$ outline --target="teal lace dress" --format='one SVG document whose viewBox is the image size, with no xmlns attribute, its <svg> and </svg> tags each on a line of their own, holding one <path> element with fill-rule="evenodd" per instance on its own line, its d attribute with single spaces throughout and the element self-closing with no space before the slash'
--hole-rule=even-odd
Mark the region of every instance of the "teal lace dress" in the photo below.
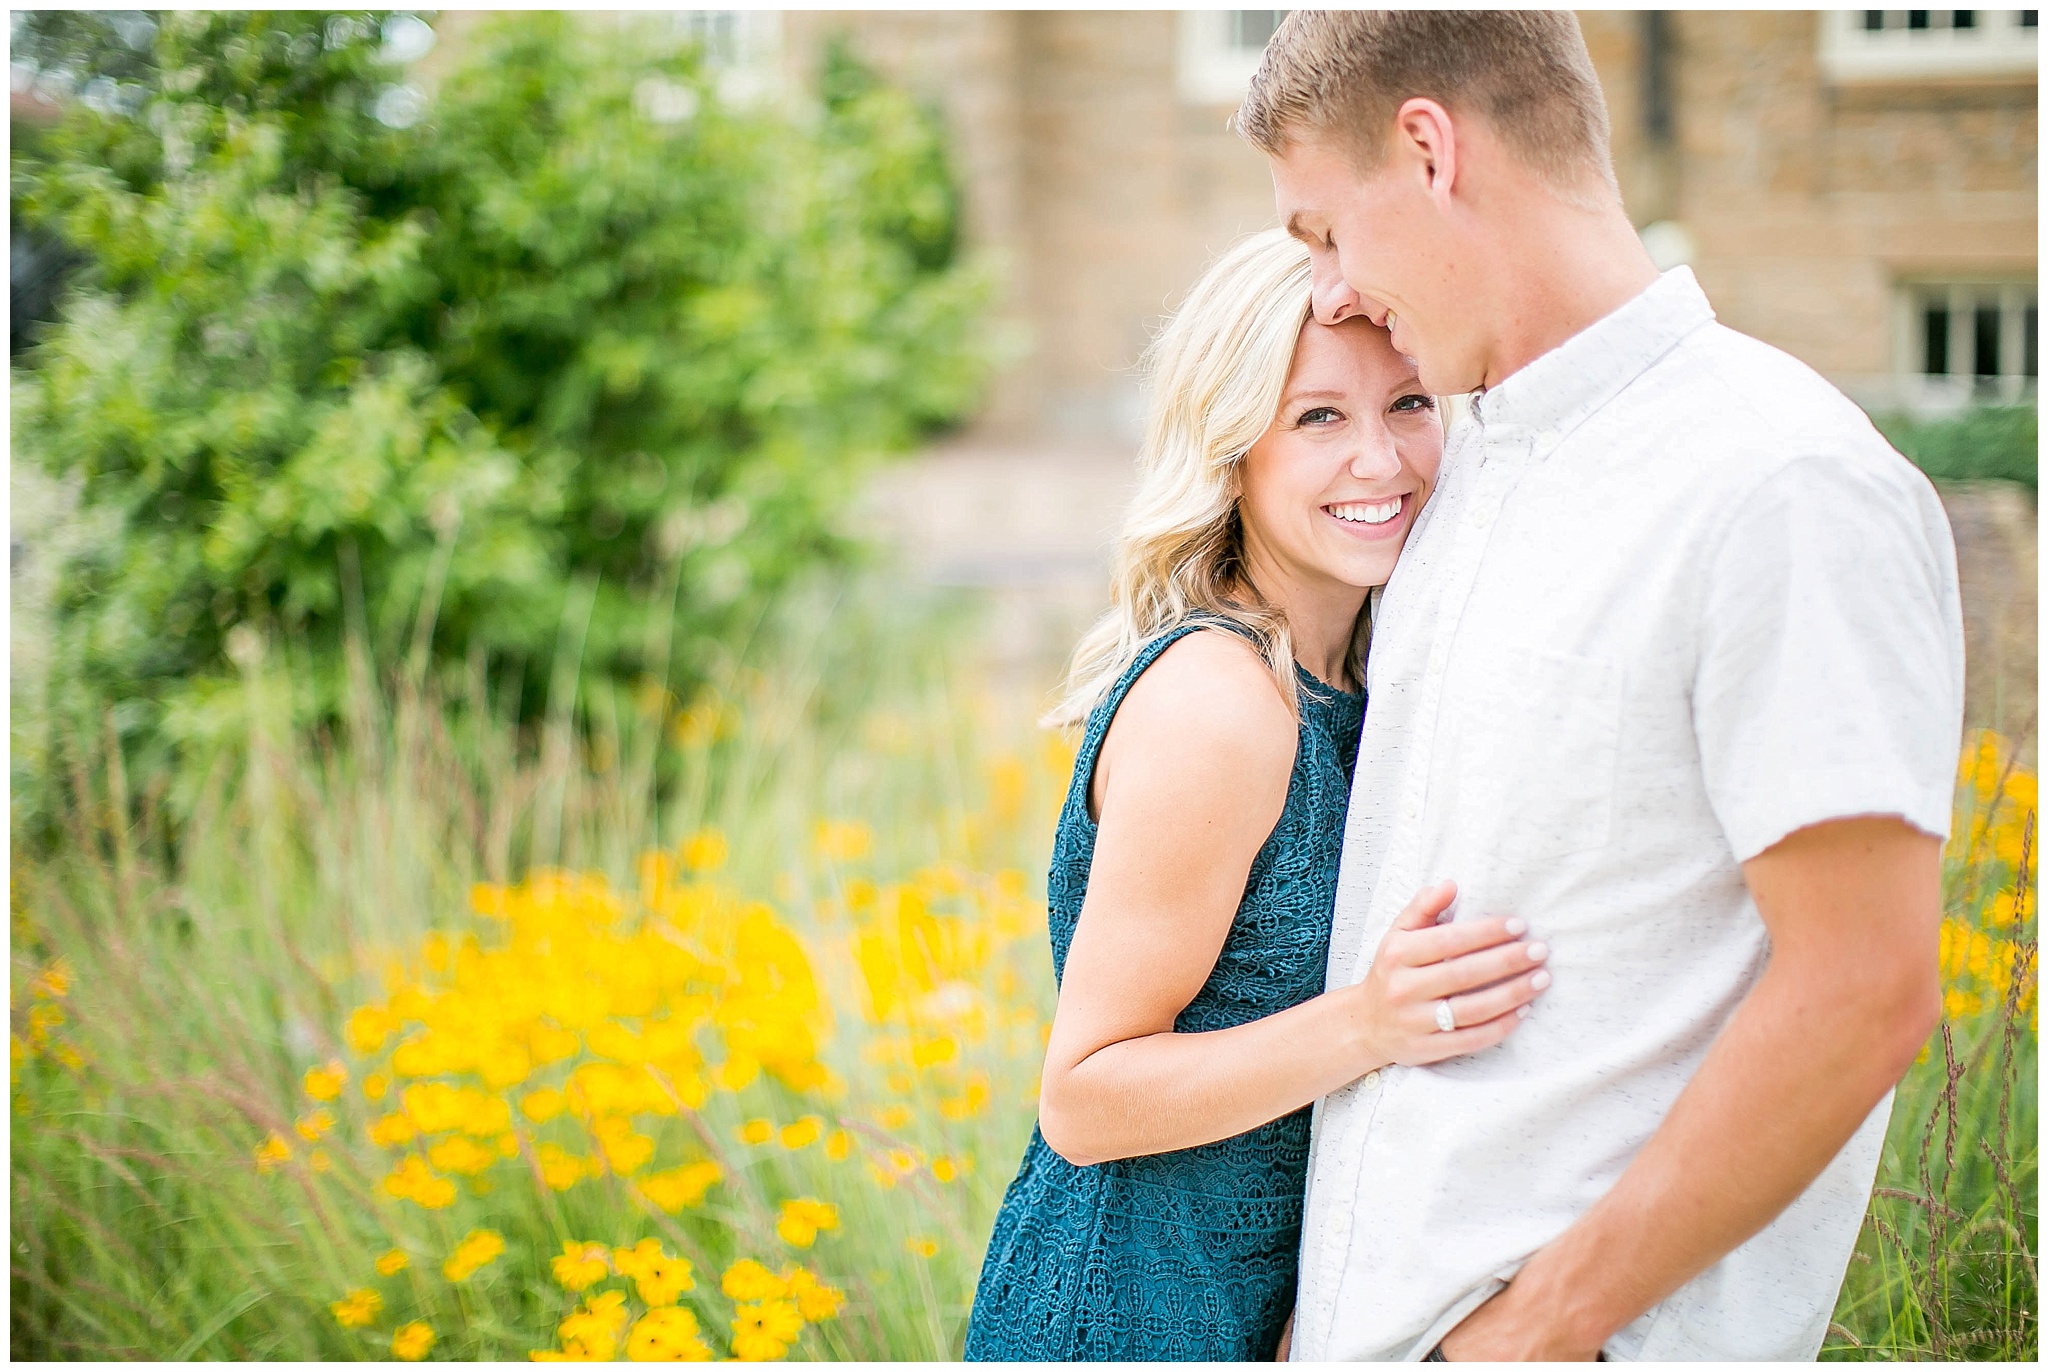
<svg viewBox="0 0 2048 1372">
<path fill-rule="evenodd" d="M 1307 1107 L 1237 1136 L 1194 1148 L 1079 1167 L 1054 1154 L 1035 1128 L 997 1217 L 969 1323 L 964 1354 L 968 1360 L 1270 1360 L 1293 1302 L 1311 1115 Z M 1180 1033 L 1220 1030 L 1272 1014 L 1318 994 L 1323 988 L 1343 825 L 1365 701 L 1300 674 L 1301 734 L 1282 817 L 1250 868 L 1242 900 L 1212 974 L 1174 1023 Z M 1174 640 L 1207 624 L 1191 621 L 1151 641 L 1089 717 L 1057 829 L 1049 881 L 1050 932 L 1055 980 L 1061 977 L 1088 880 L 1097 830 L 1086 809 L 1095 761 L 1115 711 L 1133 682 Z"/>
</svg>

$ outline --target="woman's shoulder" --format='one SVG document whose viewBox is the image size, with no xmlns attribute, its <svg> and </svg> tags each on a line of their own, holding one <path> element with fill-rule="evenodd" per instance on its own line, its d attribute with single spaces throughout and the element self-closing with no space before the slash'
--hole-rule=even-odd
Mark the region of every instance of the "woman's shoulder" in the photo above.
<svg viewBox="0 0 2048 1372">
<path fill-rule="evenodd" d="M 1275 681 L 1270 667 L 1244 636 L 1228 629 L 1203 625 L 1181 635 L 1162 650 L 1132 684 L 1118 708 L 1112 732 L 1188 758 L 1250 766 L 1276 762 L 1282 769 L 1292 764 L 1299 728 Z"/>
</svg>

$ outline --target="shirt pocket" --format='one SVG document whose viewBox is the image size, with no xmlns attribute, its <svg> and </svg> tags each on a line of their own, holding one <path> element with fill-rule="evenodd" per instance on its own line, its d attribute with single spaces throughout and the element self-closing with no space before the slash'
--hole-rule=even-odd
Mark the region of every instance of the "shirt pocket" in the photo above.
<svg viewBox="0 0 2048 1372">
<path fill-rule="evenodd" d="M 1470 764 L 1488 776 L 1481 792 L 1490 798 L 1484 839 L 1502 861 L 1524 865 L 1602 848 L 1611 838 L 1619 757 L 1625 674 L 1620 664 L 1609 659 L 1528 648 L 1511 648 L 1501 655 L 1484 694 L 1483 748 Z"/>
</svg>

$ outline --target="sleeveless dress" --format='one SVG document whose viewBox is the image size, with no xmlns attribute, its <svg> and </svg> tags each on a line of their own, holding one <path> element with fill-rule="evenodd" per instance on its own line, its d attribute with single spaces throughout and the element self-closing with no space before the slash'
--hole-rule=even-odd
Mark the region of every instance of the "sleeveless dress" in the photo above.
<svg viewBox="0 0 2048 1372">
<path fill-rule="evenodd" d="M 1079 1167 L 1049 1149 L 1036 1127 L 998 1213 L 970 1318 L 964 1350 L 968 1360 L 1270 1360 L 1293 1304 L 1312 1111 L 1305 1107 L 1256 1129 L 1203 1146 Z M 1210 978 L 1174 1022 L 1176 1032 L 1214 1031 L 1263 1018 L 1322 992 L 1344 821 L 1365 699 L 1329 688 L 1298 667 L 1301 716 L 1299 744 L 1282 816 L 1250 867 L 1243 897 Z M 1232 628 L 1206 619 L 1186 622 L 1150 641 L 1089 717 L 1056 833 L 1049 883 L 1049 921 L 1055 979 L 1060 979 L 1087 885 L 1097 830 L 1086 808 L 1096 760 L 1115 711 L 1133 683 L 1170 644 L 1201 627 Z"/>
</svg>

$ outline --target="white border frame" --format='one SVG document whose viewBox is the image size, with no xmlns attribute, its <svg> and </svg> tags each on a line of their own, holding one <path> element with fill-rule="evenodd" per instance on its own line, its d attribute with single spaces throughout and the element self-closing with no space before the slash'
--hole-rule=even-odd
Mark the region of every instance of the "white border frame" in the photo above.
<svg viewBox="0 0 2048 1372">
<path fill-rule="evenodd" d="M 1819 60 L 1823 78 L 1836 84 L 2038 76 L 2038 28 L 2021 27 L 2018 9 L 1976 10 L 1978 26 L 1966 29 L 1942 28 L 1865 30 L 1862 26 L 1865 9 L 1821 11 L 1819 18 Z"/>
</svg>

